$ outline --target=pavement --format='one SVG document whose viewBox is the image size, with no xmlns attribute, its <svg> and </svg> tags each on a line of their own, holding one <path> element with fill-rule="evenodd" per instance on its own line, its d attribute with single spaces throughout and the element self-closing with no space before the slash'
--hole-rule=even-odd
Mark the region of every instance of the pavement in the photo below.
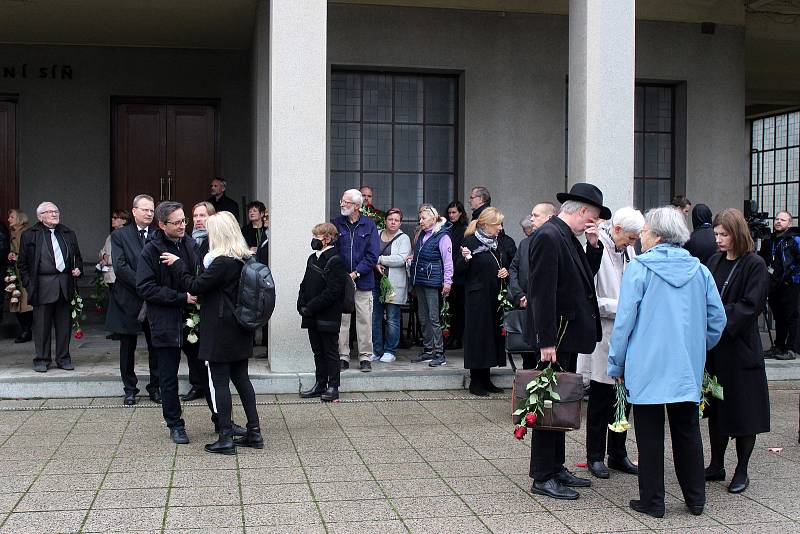
<svg viewBox="0 0 800 534">
<path fill-rule="evenodd" d="M 205 454 L 201 446 L 214 440 L 207 407 L 196 402 L 183 408 L 191 444 L 176 446 L 169 439 L 158 406 L 146 401 L 127 409 L 111 398 L 0 400 L 0 534 L 68 532 L 231 533 L 511 533 L 652 532 L 689 533 L 744 532 L 795 533 L 800 531 L 800 446 L 798 442 L 798 381 L 771 382 L 772 432 L 759 436 L 750 469 L 751 486 L 743 495 L 728 495 L 724 483 L 709 483 L 706 512 L 697 518 L 684 509 L 671 460 L 671 447 L 666 446 L 667 516 L 659 520 L 630 511 L 627 502 L 637 496 L 636 477 L 613 472 L 609 480 L 594 479 L 578 501 L 558 501 L 530 494 L 528 472 L 530 437 L 521 442 L 513 439 L 508 393 L 485 399 L 469 396 L 463 390 L 347 393 L 336 405 L 301 400 L 295 395 L 259 395 L 259 411 L 267 446 L 262 450 L 241 449 L 232 457 Z M 585 468 L 573 466 L 584 459 L 584 431 L 567 433 L 567 464 L 579 475 L 587 475 Z M 736 455 L 729 449 L 726 465 L 730 474 Z M 637 457 L 632 431 L 629 435 L 629 455 Z M 241 407 L 235 407 L 235 420 L 245 422 Z"/>
</svg>

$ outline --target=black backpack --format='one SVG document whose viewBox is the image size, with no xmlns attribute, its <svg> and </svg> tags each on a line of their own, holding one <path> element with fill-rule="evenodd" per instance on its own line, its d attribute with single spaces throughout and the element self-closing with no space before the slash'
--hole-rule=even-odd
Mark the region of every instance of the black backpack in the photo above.
<svg viewBox="0 0 800 534">
<path fill-rule="evenodd" d="M 355 292 L 356 288 L 355 283 L 349 275 L 348 275 L 344 285 L 344 291 L 342 296 L 341 309 L 341 314 L 349 314 L 355 312 Z M 310 263 L 311 267 L 315 270 L 327 281 L 327 276 L 329 272 L 329 266 L 336 256 L 332 256 L 326 263 L 324 270 L 319 268 L 312 262 Z"/>
<path fill-rule="evenodd" d="M 256 261 L 252 256 L 245 261 L 241 272 L 237 296 L 237 301 L 234 306 L 233 314 L 241 327 L 247 330 L 254 331 L 266 325 L 274 310 L 276 298 L 274 281 L 269 267 Z"/>
</svg>

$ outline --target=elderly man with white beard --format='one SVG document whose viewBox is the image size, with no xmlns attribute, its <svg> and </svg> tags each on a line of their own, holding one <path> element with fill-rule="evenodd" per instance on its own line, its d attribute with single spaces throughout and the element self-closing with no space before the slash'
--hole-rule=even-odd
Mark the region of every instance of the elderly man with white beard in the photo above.
<svg viewBox="0 0 800 534">
<path fill-rule="evenodd" d="M 374 272 L 379 252 L 379 239 L 377 229 L 371 219 L 359 212 L 363 202 L 362 193 L 357 189 L 351 189 L 344 192 L 340 204 L 341 216 L 332 220 L 339 233 L 336 247 L 356 287 L 355 297 L 356 335 L 357 333 L 359 365 L 362 372 L 371 372 L 372 338 L 373 292 L 376 282 Z M 350 314 L 343 314 L 339 337 L 339 352 L 342 370 L 349 369 L 350 351 Z"/>
</svg>

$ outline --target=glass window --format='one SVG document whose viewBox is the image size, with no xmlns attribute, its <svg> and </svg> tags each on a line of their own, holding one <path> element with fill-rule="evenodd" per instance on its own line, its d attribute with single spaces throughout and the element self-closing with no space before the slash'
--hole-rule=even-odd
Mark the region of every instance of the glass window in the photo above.
<svg viewBox="0 0 800 534">
<path fill-rule="evenodd" d="M 786 210 L 796 218 L 800 209 L 798 190 L 800 186 L 800 140 L 798 133 L 800 126 L 800 111 L 753 120 L 751 127 L 751 199 L 758 201 L 760 212 L 767 212 L 769 217 L 775 216 L 776 212 Z"/>
<path fill-rule="evenodd" d="M 674 181 L 674 86 L 646 84 L 637 84 L 635 90 L 634 145 L 634 204 L 644 210 L 668 204 L 671 199 Z"/>
<path fill-rule="evenodd" d="M 331 75 L 330 191 L 329 205 L 332 217 L 338 215 L 340 194 L 347 189 L 368 185 L 373 188 L 373 205 L 384 212 L 391 207 L 401 208 L 409 224 L 417 220 L 416 209 L 423 202 L 431 202 L 443 213 L 448 203 L 456 197 L 456 156 L 458 88 L 456 76 L 425 74 L 401 74 L 336 70 Z"/>
</svg>

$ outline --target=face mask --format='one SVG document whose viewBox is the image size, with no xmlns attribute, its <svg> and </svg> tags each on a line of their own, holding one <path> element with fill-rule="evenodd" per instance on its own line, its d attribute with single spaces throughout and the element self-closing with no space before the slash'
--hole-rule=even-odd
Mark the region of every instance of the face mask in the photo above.
<svg viewBox="0 0 800 534">
<path fill-rule="evenodd" d="M 320 239 L 316 238 L 312 238 L 311 242 L 311 246 L 312 250 L 318 251 L 323 249 L 324 246 L 322 241 Z"/>
</svg>

